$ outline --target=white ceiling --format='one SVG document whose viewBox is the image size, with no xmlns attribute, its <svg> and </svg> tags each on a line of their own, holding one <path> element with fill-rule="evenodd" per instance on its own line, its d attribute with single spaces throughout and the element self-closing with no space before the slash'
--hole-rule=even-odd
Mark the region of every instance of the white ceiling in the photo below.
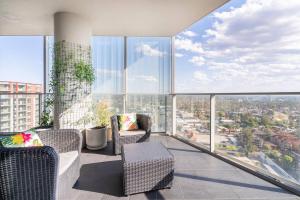
<svg viewBox="0 0 300 200">
<path fill-rule="evenodd" d="M 230 0 L 0 0 L 0 35 L 53 35 L 53 13 L 60 11 L 64 11 L 76 13 L 86 18 L 90 21 L 94 35 L 116 35 L 139 36 L 173 36 L 185 29 L 198 20 L 212 11 Z"/>
</svg>

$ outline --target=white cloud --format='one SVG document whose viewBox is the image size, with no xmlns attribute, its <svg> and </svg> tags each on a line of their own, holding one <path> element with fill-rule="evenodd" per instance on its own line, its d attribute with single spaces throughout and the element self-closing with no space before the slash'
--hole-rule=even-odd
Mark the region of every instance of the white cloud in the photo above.
<svg viewBox="0 0 300 200">
<path fill-rule="evenodd" d="M 207 79 L 203 78 L 203 73 L 194 72 L 192 76 L 197 80 L 202 79 L 195 88 L 199 91 L 205 90 L 208 92 L 217 91 L 222 92 L 251 91 L 255 92 L 268 91 L 299 91 L 300 85 L 299 79 L 300 69 L 300 0 L 294 0 L 285 1 L 277 0 L 247 0 L 244 4 L 237 8 L 232 8 L 227 11 L 221 12 L 215 12 L 213 16 L 215 21 L 211 28 L 207 29 L 201 43 L 179 36 L 176 47 L 179 49 L 189 51 L 196 54 L 189 57 L 188 61 L 205 69 Z M 215 83 L 208 88 L 204 87 L 205 80 Z M 195 44 L 199 44 L 199 49 L 195 51 Z"/>
<path fill-rule="evenodd" d="M 161 57 L 165 55 L 165 53 L 160 51 L 157 49 L 151 47 L 150 45 L 146 44 L 142 44 L 136 48 L 136 51 L 139 52 L 143 53 L 144 55 L 149 56 Z"/>
<path fill-rule="evenodd" d="M 98 75 L 99 76 L 104 75 L 102 74 L 111 76 L 114 75 L 122 75 L 123 72 L 120 70 L 111 69 L 99 68 L 96 66 L 95 65 L 96 71 L 96 72 Z"/>
<path fill-rule="evenodd" d="M 207 74 L 201 71 L 195 71 L 193 74 L 193 78 L 197 81 L 205 82 L 209 82 L 210 80 L 207 75 Z"/>
<path fill-rule="evenodd" d="M 155 76 L 147 75 L 138 75 L 134 76 L 130 78 L 128 78 L 128 80 L 133 81 L 139 80 L 144 81 L 154 82 L 158 82 L 157 78 L 153 77 Z"/>
<path fill-rule="evenodd" d="M 192 40 L 185 38 L 179 36 L 179 37 L 177 36 L 175 40 L 175 45 L 176 49 L 181 50 L 183 50 L 195 53 L 203 53 L 203 49 L 201 43 L 197 42 L 193 42 Z"/>
<path fill-rule="evenodd" d="M 183 54 L 179 53 L 175 53 L 175 57 L 180 58 L 184 56 Z"/>
<path fill-rule="evenodd" d="M 182 34 L 188 37 L 194 37 L 198 35 L 198 34 L 192 31 L 187 30 L 183 32 L 182 33 Z"/>
<path fill-rule="evenodd" d="M 205 58 L 201 56 L 194 56 L 188 61 L 198 66 L 201 66 L 205 64 Z"/>
</svg>

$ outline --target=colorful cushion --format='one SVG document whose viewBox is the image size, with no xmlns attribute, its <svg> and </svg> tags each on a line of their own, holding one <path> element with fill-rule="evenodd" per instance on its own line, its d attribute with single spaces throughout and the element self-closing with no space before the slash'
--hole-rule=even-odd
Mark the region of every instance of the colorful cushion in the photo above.
<svg viewBox="0 0 300 200">
<path fill-rule="evenodd" d="M 1 136 L 0 141 L 3 147 L 28 147 L 39 146 L 43 146 L 43 144 L 40 139 L 37 133 L 32 130 L 31 130 L 23 132 L 14 134 L 14 135 L 2 137 Z"/>
<path fill-rule="evenodd" d="M 134 130 L 138 129 L 137 120 L 136 114 L 135 113 L 131 113 L 129 114 L 122 114 L 118 116 L 118 121 L 120 129 L 121 130 Z"/>
</svg>

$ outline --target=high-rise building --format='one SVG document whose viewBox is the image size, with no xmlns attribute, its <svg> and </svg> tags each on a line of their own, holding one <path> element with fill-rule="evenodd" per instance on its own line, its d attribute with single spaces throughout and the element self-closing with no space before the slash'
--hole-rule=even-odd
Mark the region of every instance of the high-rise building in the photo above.
<svg viewBox="0 0 300 200">
<path fill-rule="evenodd" d="M 39 95 L 42 91 L 42 84 L 37 84 L 27 83 L 7 81 L 0 81 L 0 131 L 2 132 L 21 131 L 29 129 L 38 125 L 39 119 Z"/>
</svg>

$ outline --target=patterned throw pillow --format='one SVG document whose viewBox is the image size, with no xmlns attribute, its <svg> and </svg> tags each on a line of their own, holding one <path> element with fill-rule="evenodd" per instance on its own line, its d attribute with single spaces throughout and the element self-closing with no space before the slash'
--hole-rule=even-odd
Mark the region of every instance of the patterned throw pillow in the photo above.
<svg viewBox="0 0 300 200">
<path fill-rule="evenodd" d="M 120 125 L 120 130 L 134 130 L 138 129 L 136 114 L 135 113 L 131 113 L 129 114 L 123 114 L 119 115 L 118 119 L 119 127 Z"/>
<path fill-rule="evenodd" d="M 28 147 L 39 146 L 43 146 L 43 144 L 40 139 L 37 133 L 32 130 L 30 130 L 23 132 L 14 134 L 14 135 L 2 137 L 1 136 L 0 141 L 3 147 Z"/>
</svg>

